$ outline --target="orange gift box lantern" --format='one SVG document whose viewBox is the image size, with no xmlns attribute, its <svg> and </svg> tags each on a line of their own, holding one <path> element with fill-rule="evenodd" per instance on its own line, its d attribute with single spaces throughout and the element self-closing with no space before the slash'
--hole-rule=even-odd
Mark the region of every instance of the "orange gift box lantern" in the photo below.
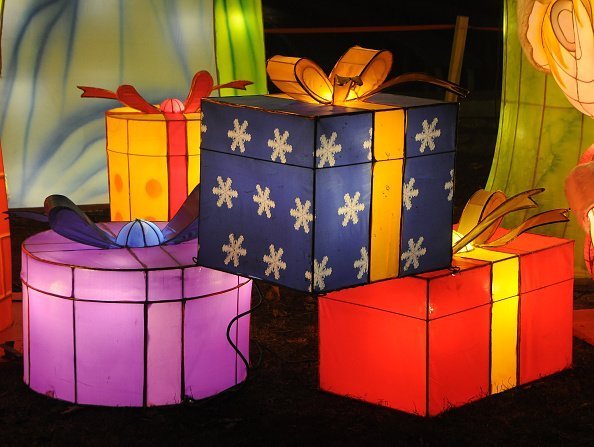
<svg viewBox="0 0 594 447">
<path fill-rule="evenodd" d="M 491 194 L 481 191 L 472 197 L 463 214 L 458 231 L 468 230 L 468 216 L 474 214 L 482 220 L 455 244 L 454 250 L 466 250 L 454 257 L 452 268 L 333 292 L 319 297 L 320 353 L 320 387 L 324 390 L 419 415 L 430 416 L 504 390 L 533 381 L 570 367 L 572 359 L 573 246 L 573 241 L 521 232 L 538 225 L 566 220 L 564 211 L 556 210 L 534 216 L 517 229 L 509 231 L 497 228 L 503 215 L 511 210 L 526 208 L 531 201 L 530 196 L 540 190 L 533 190 L 500 202 L 502 193 Z M 476 206 L 481 200 L 485 206 Z"/>
<path fill-rule="evenodd" d="M 193 78 L 189 94 L 184 102 L 174 98 L 164 100 L 159 106 L 149 104 L 132 85 L 122 85 L 114 92 L 100 88 L 79 86 L 83 92 L 82 97 L 113 99 L 119 100 L 125 106 L 106 111 L 107 157 L 109 176 L 109 192 L 111 216 L 111 221 L 129 221 L 137 218 L 156 221 L 167 221 L 173 217 L 190 192 L 199 182 L 199 168 L 200 140 L 202 128 L 200 107 L 202 98 L 209 96 L 213 90 L 224 88 L 245 89 L 251 81 L 235 81 L 221 85 L 213 86 L 213 77 L 206 71 L 199 71 Z"/>
<path fill-rule="evenodd" d="M 4 329 L 11 325 L 13 321 L 12 310 L 12 271 L 11 248 L 10 232 L 9 221 L 6 215 L 0 217 L 0 270 L 1 274 L 0 279 L 0 330 Z M 0 213 L 5 214 L 8 209 L 6 184 L 1 145 L 0 147 Z"/>
</svg>

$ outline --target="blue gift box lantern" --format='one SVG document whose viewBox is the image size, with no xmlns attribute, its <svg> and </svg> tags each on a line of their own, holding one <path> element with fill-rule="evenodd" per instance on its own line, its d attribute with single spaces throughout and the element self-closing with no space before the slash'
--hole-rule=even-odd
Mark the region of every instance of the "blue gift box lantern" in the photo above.
<svg viewBox="0 0 594 447">
<path fill-rule="evenodd" d="M 448 267 L 451 261 L 451 236 L 457 104 L 439 101 L 378 93 L 362 101 L 354 101 L 341 105 L 308 103 L 280 95 L 203 99 L 203 130 L 201 147 L 200 240 L 198 264 L 260 279 L 302 291 L 321 292 Z"/>
</svg>

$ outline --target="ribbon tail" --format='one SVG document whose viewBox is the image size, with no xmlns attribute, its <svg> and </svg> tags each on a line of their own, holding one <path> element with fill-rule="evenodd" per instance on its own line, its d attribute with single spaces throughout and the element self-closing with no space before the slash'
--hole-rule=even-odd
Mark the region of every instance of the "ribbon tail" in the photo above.
<svg viewBox="0 0 594 447">
<path fill-rule="evenodd" d="M 459 251 L 486 231 L 496 222 L 511 212 L 529 208 L 533 208 L 537 206 L 531 197 L 543 191 L 543 187 L 522 192 L 508 199 L 497 207 L 457 242 L 452 249 L 454 254 Z"/>
<path fill-rule="evenodd" d="M 146 101 L 138 92 L 132 85 L 121 85 L 117 90 L 117 99 L 121 102 L 127 106 L 131 107 L 142 112 L 152 114 L 160 113 L 159 109 Z"/>
<path fill-rule="evenodd" d="M 96 98 L 113 99 L 118 100 L 118 96 L 114 92 L 105 89 L 87 86 L 77 86 L 82 92 L 81 97 L 85 98 L 89 97 L 92 98 Z"/>
<path fill-rule="evenodd" d="M 57 233 L 69 239 L 83 244 L 106 249 L 119 247 L 114 238 L 102 230 L 94 223 L 89 218 L 84 212 L 67 197 L 60 195 L 52 195 L 47 197 L 44 203 L 45 211 L 51 229 Z"/>
<path fill-rule="evenodd" d="M 187 113 L 195 113 L 200 109 L 201 103 L 201 99 L 210 95 L 210 94 L 213 89 L 213 84 L 214 82 L 212 77 L 208 71 L 203 70 L 198 72 L 194 75 L 188 95 L 184 103 L 184 111 Z"/>
<path fill-rule="evenodd" d="M 9 211 L 4 212 L 10 217 L 11 216 L 33 220 L 46 223 L 48 222 L 48 217 L 44 214 L 34 212 L 30 211 Z"/>
<path fill-rule="evenodd" d="M 216 85 L 212 88 L 212 90 L 216 90 L 224 88 L 232 88 L 236 89 L 247 90 L 246 89 L 248 85 L 252 85 L 253 83 L 252 81 L 242 80 L 237 80 L 228 83 Z"/>
<path fill-rule="evenodd" d="M 383 83 L 378 87 L 370 91 L 357 99 L 363 100 L 387 88 L 400 84 L 414 82 L 423 82 L 441 87 L 462 98 L 464 98 L 469 94 L 469 90 L 455 83 L 437 78 L 433 76 L 422 73 L 407 73 L 398 76 L 390 80 Z"/>
<path fill-rule="evenodd" d="M 198 237 L 199 200 L 200 184 L 198 184 L 188 196 L 178 211 L 169 222 L 162 230 L 165 240 L 165 244 L 172 245 L 180 243 Z"/>
<path fill-rule="evenodd" d="M 569 220 L 568 215 L 568 209 L 556 209 L 534 215 L 510 231 L 505 235 L 497 239 L 486 244 L 481 244 L 480 248 L 498 247 L 502 246 L 510 242 L 526 231 L 539 226 L 553 223 L 566 222 Z"/>
</svg>

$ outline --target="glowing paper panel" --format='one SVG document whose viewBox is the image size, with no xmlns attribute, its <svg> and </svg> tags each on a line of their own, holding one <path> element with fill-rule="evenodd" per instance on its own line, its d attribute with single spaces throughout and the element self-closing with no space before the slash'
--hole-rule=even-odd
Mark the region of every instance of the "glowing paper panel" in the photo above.
<svg viewBox="0 0 594 447">
<path fill-rule="evenodd" d="M 0 330 L 1 330 L 11 325 L 13 321 L 12 310 L 12 268 L 10 230 L 9 221 L 4 214 L 8 209 L 6 186 L 6 181 L 4 169 L 2 149 L 0 145 L 0 213 L 3 217 L 0 217 Z"/>
<path fill-rule="evenodd" d="M 74 403 L 111 406 L 144 406 L 178 404 L 185 398 L 199 399 L 216 394 L 246 379 L 246 367 L 226 338 L 227 327 L 234 317 L 250 308 L 252 282 L 237 276 L 196 266 L 192 260 L 197 248 L 196 240 L 170 246 L 103 250 L 73 242 L 49 230 L 26 239 L 22 247 L 23 271 L 24 380 L 34 391 Z M 230 336 L 245 357 L 249 359 L 249 315 L 231 327 Z M 104 230 L 117 234 L 123 223 L 99 224 Z"/>
<path fill-rule="evenodd" d="M 200 127 L 200 113 L 176 114 L 146 114 L 127 107 L 120 107 L 106 112 L 107 145 L 107 156 L 109 171 L 110 212 L 112 221 L 128 221 L 138 218 L 153 221 L 169 220 L 177 211 L 190 191 L 195 187 L 199 179 L 199 160 L 200 133 L 188 131 L 191 125 Z"/>
<path fill-rule="evenodd" d="M 573 241 L 525 233 L 503 248 L 493 249 L 491 255 L 485 255 L 486 250 L 474 250 L 454 258 L 454 270 L 443 270 L 336 291 L 319 296 L 320 354 L 320 385 L 323 390 L 423 416 L 433 416 L 449 409 L 551 374 L 570 367 L 572 358 Z"/>
<path fill-rule="evenodd" d="M 266 280 L 302 291 L 326 291 L 377 280 L 444 268 L 450 264 L 453 184 L 457 105 L 434 100 L 383 94 L 377 94 L 363 102 L 349 103 L 348 107 L 305 103 L 277 95 L 234 98 L 205 98 L 202 103 L 204 131 L 201 144 L 200 249 L 197 260 L 201 265 Z"/>
<path fill-rule="evenodd" d="M 44 3 L 37 0 L 6 1 L 3 34 L 3 76 L 0 82 L 0 135 L 5 148 L 12 207 L 36 207 L 49 192 L 67 195 L 77 203 L 106 203 L 108 199 L 104 111 L 111 106 L 101 102 L 80 99 L 75 85 L 115 86 L 131 82 L 152 103 L 158 103 L 164 98 L 184 98 L 194 72 L 206 69 L 216 77 L 215 83 L 223 83 L 238 79 L 250 79 L 257 84 L 249 87 L 249 94 L 266 94 L 264 44 L 260 0 L 241 1 L 241 8 L 225 8 L 229 1 L 156 0 L 147 5 L 146 0 L 109 0 L 98 2 L 91 0 L 58 0 Z M 250 51 L 243 51 L 234 39 L 224 39 L 232 23 L 234 33 L 238 32 L 237 22 L 241 22 L 242 37 L 249 36 Z"/>
<path fill-rule="evenodd" d="M 580 158 L 580 154 L 594 141 L 594 121 L 577 110 L 569 102 L 553 77 L 537 70 L 530 63 L 522 49 L 518 35 L 520 25 L 517 18 L 517 0 L 506 0 L 504 7 L 504 58 L 501 109 L 497 144 L 489 178 L 485 189 L 504 191 L 508 196 L 538 186 L 546 189 L 539 201 L 546 209 L 567 208 L 567 201 L 562 187 L 563 181 Z M 540 228 L 537 232 L 575 240 L 575 275 L 583 277 L 589 276 L 582 260 L 582 248 L 585 235 L 574 217 L 566 224 Z M 506 220 L 506 226 L 514 226 L 525 219 L 526 213 L 519 212 Z M 591 76 L 592 69 L 582 72 Z M 590 4 L 589 0 L 574 3 Z M 554 2 L 568 4 L 574 2 Z M 553 2 L 535 2 L 539 4 Z M 592 51 L 591 45 L 587 51 Z"/>
</svg>

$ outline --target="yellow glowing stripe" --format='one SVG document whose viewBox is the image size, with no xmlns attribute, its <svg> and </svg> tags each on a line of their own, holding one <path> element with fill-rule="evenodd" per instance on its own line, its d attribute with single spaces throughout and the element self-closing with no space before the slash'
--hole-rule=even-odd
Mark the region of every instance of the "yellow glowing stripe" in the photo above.
<svg viewBox="0 0 594 447">
<path fill-rule="evenodd" d="M 403 161 L 399 160 L 375 162 L 373 169 L 373 176 L 371 245 L 370 280 L 372 281 L 394 277 L 399 274 L 400 230 L 401 218 Z"/>
<path fill-rule="evenodd" d="M 504 300 L 493 303 L 491 326 L 491 389 L 492 393 L 497 393 L 516 386 L 517 382 L 517 372 L 518 308 L 519 298 L 516 296 Z"/>
</svg>

